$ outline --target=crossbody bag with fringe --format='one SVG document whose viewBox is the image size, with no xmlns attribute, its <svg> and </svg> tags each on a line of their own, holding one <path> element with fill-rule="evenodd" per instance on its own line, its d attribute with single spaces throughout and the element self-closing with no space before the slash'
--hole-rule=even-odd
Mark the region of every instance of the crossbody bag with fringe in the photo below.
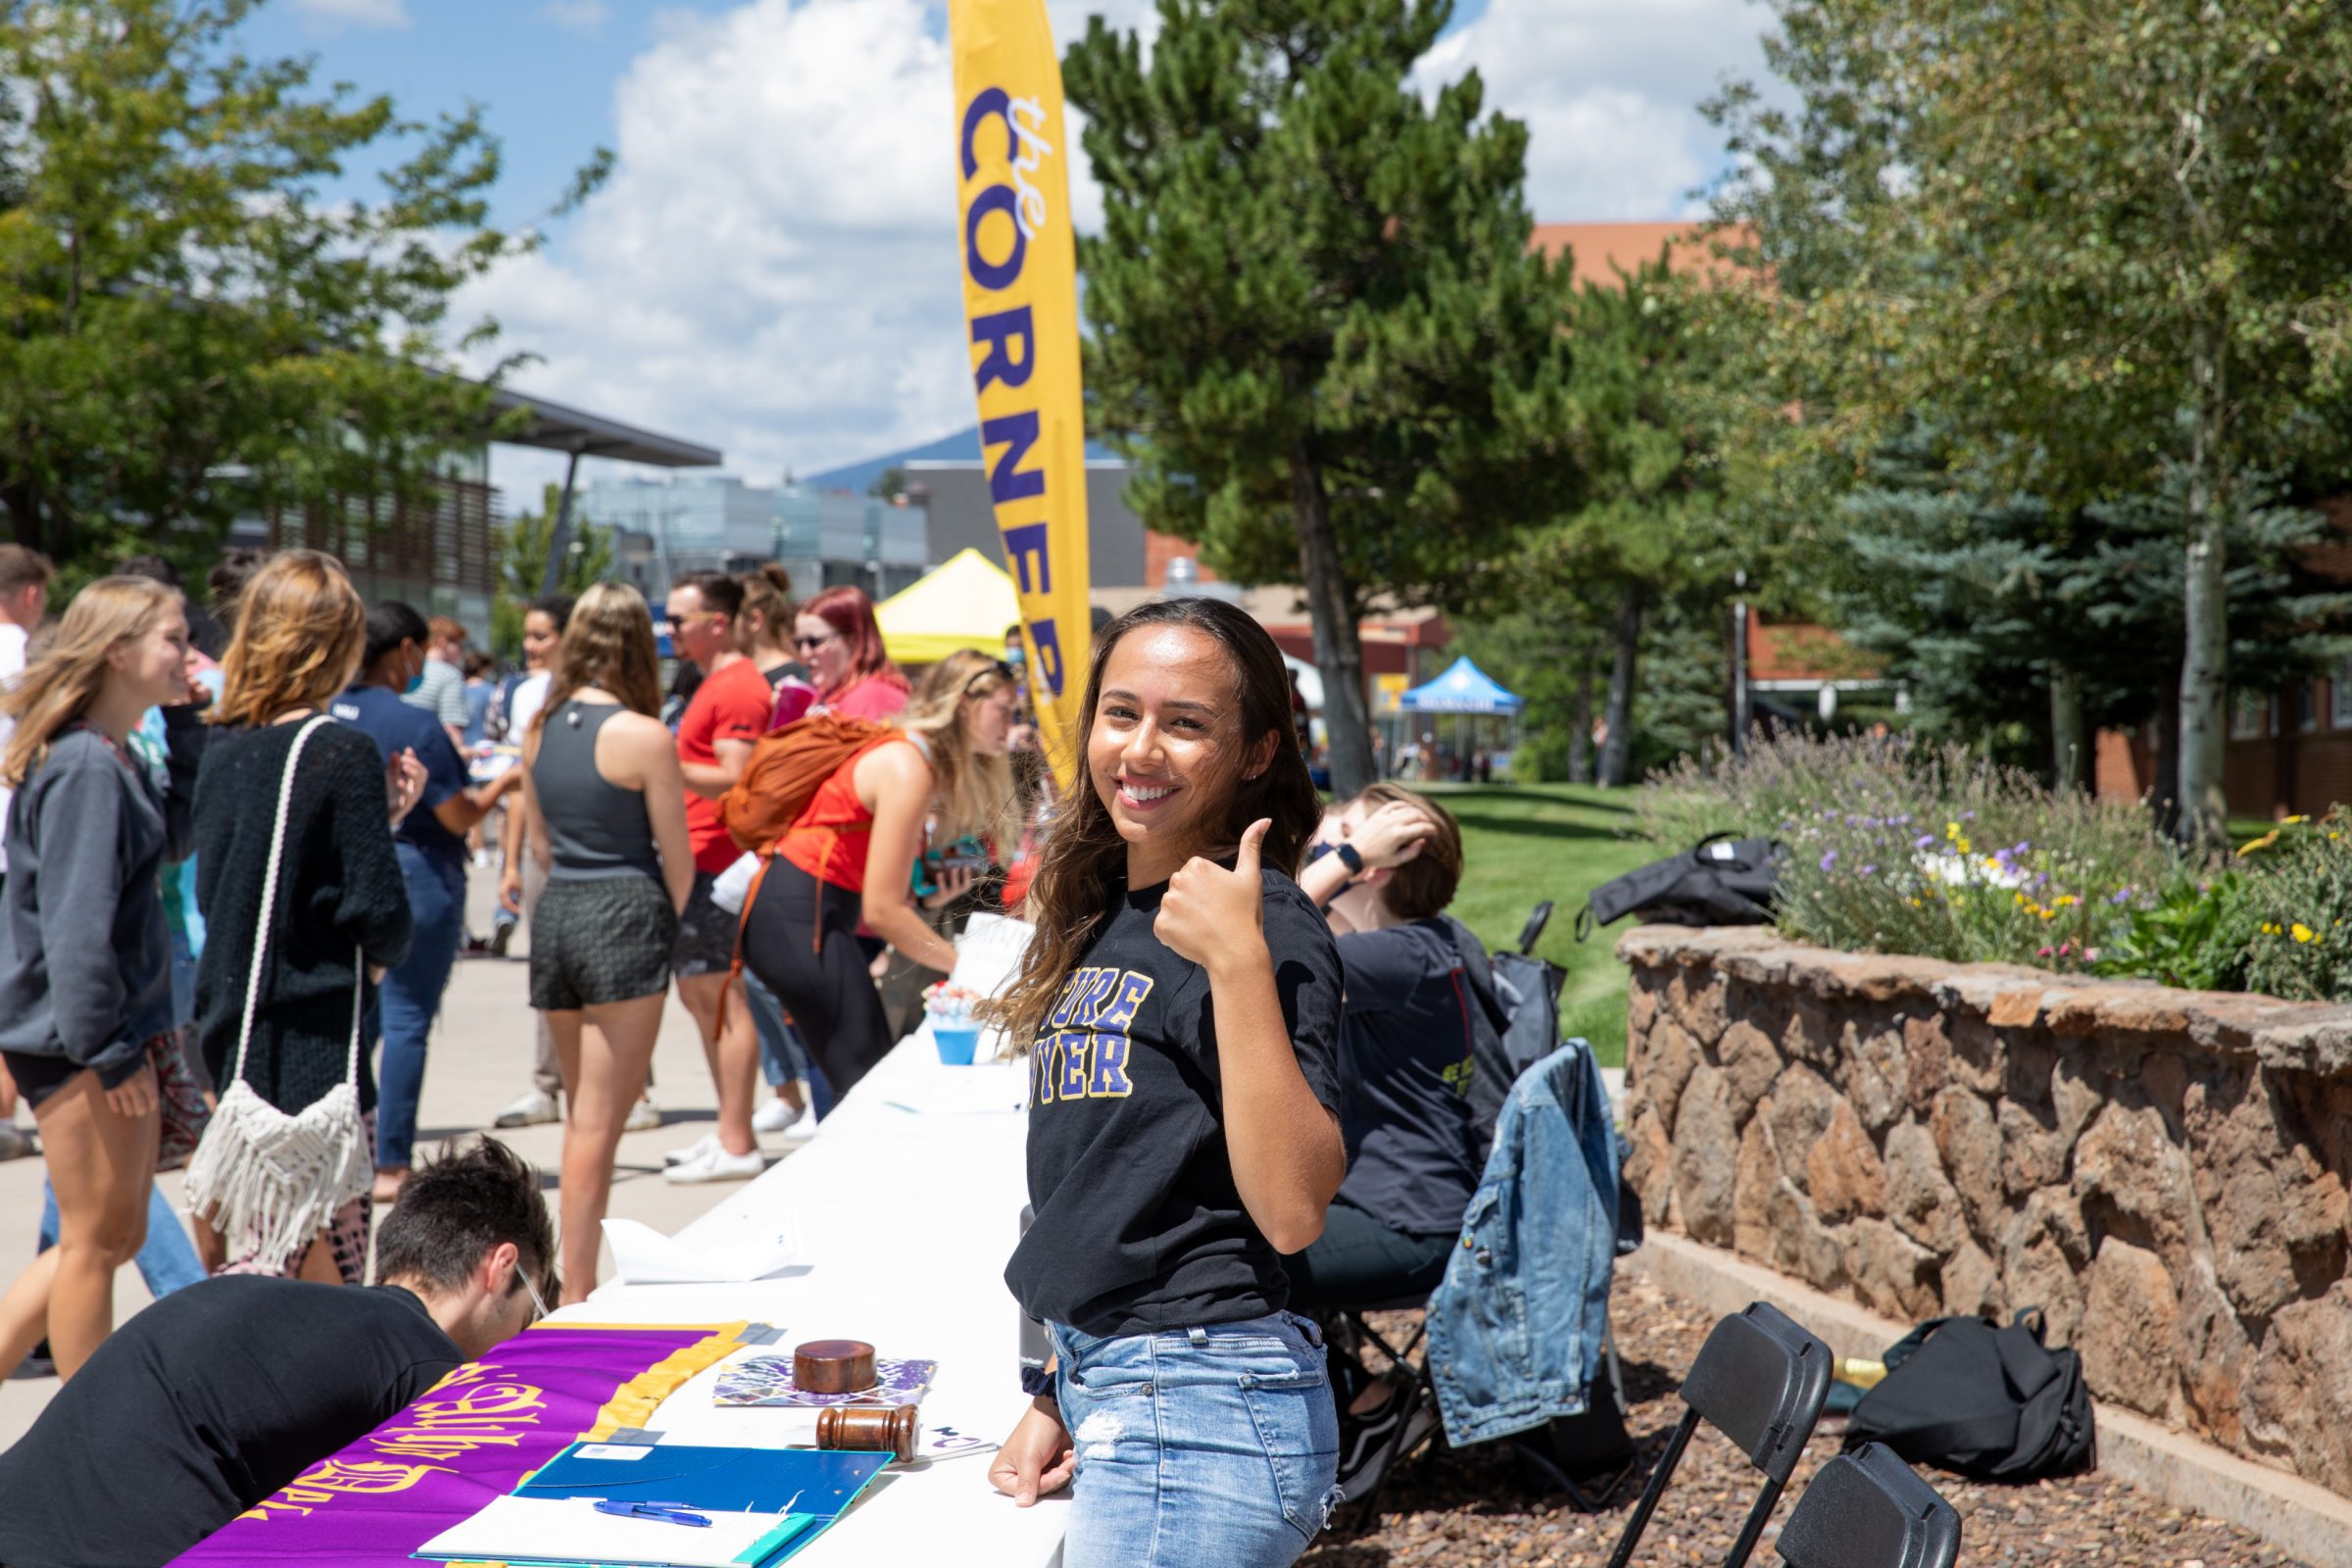
<svg viewBox="0 0 2352 1568">
<path fill-rule="evenodd" d="M 292 789 L 299 759 L 311 735 L 333 719 L 321 713 L 305 722 L 290 750 L 278 796 L 236 1058 L 230 1081 L 187 1167 L 184 1182 L 189 1213 L 203 1217 L 235 1248 L 246 1250 L 263 1265 L 279 1269 L 324 1229 L 338 1206 L 370 1191 L 373 1155 L 363 1140 L 358 1079 L 366 969 L 364 955 L 355 949 L 353 1017 L 345 1081 L 298 1113 L 290 1114 L 270 1103 L 245 1081 L 246 1063 L 272 925 Z"/>
</svg>

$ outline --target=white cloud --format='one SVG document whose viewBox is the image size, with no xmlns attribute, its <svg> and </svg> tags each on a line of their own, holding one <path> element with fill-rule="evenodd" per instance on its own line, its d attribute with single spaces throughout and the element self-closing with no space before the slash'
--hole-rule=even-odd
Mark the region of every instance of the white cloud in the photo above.
<svg viewBox="0 0 2352 1568">
<path fill-rule="evenodd" d="M 1696 107 L 1728 74 L 1762 81 L 1766 75 L 1760 40 L 1773 20 L 1765 6 L 1741 0 L 1491 0 L 1483 14 L 1434 48 L 1418 74 L 1425 90 L 1478 69 L 1489 106 L 1529 125 L 1528 200 L 1537 221 L 1637 220 L 1675 218 L 1695 211 L 1689 194 L 1722 167 L 1722 137 L 1699 118 Z"/>
<path fill-rule="evenodd" d="M 383 28 L 407 27 L 411 21 L 404 0 L 294 0 L 294 9 L 315 21 Z"/>
<path fill-rule="evenodd" d="M 611 16 L 611 9 L 605 0 L 549 0 L 541 9 L 541 15 L 566 29 L 592 35 L 600 30 Z"/>
<path fill-rule="evenodd" d="M 502 320 L 505 344 L 545 358 L 516 378 L 523 389 L 725 450 L 728 469 L 769 483 L 788 466 L 804 473 L 944 434 L 973 421 L 957 269 L 951 66 L 939 0 L 754 0 L 724 14 L 660 13 L 654 42 L 616 86 L 614 174 L 548 251 L 501 270 L 464 302 Z M 1761 74 L 1756 39 L 1768 16 L 1743 0 L 1491 0 L 1486 13 L 1440 45 L 1421 74 L 1425 86 L 1479 67 L 1491 105 L 1531 124 L 1530 208 L 1542 221 L 1672 216 L 1718 161 L 1715 141 L 1692 108 L 1726 70 Z M 1049 0 L 1056 46 L 1066 49 L 1098 10 L 1119 27 L 1152 27 L 1151 0 Z M 530 496 L 554 461 L 500 449 L 499 479 L 513 497 Z M 1102 205 L 1071 132 L 1073 214 L 1083 228 L 1099 225 Z"/>
</svg>

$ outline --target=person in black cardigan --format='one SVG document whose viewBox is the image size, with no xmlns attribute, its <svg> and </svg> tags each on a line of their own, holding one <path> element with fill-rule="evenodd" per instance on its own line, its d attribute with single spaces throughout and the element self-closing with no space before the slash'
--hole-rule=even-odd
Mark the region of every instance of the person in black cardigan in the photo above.
<svg viewBox="0 0 2352 1568">
<path fill-rule="evenodd" d="M 364 954 L 370 987 L 408 955 L 412 934 L 409 902 L 391 829 L 421 793 L 424 772 L 412 753 L 381 763 L 373 741 L 344 724 L 319 725 L 305 748 L 289 801 L 278 895 L 242 1079 L 279 1110 L 297 1114 L 347 1079 L 357 964 Z M 221 727 L 200 767 L 195 800 L 198 898 L 209 931 L 198 973 L 198 1034 L 207 1068 L 225 1094 L 235 1067 L 278 793 L 295 736 L 354 677 L 365 645 L 366 608 L 335 558 L 308 550 L 280 554 L 245 588 L 215 720 Z M 287 1272 L 328 1284 L 364 1278 L 368 1200 L 364 1195 L 338 1212 L 326 1236 L 287 1262 Z M 243 1243 L 213 1234 L 199 1219 L 198 1240 L 217 1269 Z M 363 1114 L 373 1107 L 374 1084 L 363 1050 L 358 1074 Z"/>
</svg>

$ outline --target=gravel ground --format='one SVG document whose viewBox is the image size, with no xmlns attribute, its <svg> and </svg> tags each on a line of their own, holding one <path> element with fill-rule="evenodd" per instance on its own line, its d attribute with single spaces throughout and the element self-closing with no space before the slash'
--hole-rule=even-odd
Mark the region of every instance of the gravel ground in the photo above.
<svg viewBox="0 0 2352 1568">
<path fill-rule="evenodd" d="M 1529 1490 L 1499 1443 L 1457 1455 L 1437 1440 L 1396 1474 L 1381 1500 L 1381 1517 L 1365 1525 L 1348 1510 L 1302 1560 L 1313 1568 L 1385 1568 L 1405 1564 L 1507 1565 L 1511 1568 L 1601 1568 L 1683 1408 L 1674 1391 L 1715 1321 L 1709 1313 L 1647 1283 L 1620 1275 L 1611 1305 L 1640 1462 L 1595 1517 Z M 1964 1517 L 1961 1564 L 2163 1565 L 2167 1568 L 2303 1568 L 2242 1530 L 2160 1503 L 2121 1483 L 2095 1474 L 2018 1487 L 1982 1486 L 1932 1470 L 1926 1475 Z M 1721 1563 L 1761 1479 L 1730 1442 L 1702 1424 L 1636 1552 L 1636 1565 Z M 1816 1468 L 1838 1451 L 1840 1422 L 1824 1420 L 1750 1563 L 1778 1568 L 1781 1560 L 1770 1548 L 1780 1524 Z"/>
</svg>

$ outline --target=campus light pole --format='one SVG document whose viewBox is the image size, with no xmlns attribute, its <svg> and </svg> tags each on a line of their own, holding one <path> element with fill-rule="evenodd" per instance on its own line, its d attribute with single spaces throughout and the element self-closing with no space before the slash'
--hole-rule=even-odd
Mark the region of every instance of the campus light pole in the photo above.
<svg viewBox="0 0 2352 1568">
<path fill-rule="evenodd" d="M 1748 674 L 1748 616 L 1745 599 L 1746 575 L 1742 567 L 1735 571 L 1735 585 L 1738 592 L 1733 608 L 1733 724 L 1732 747 L 1734 755 L 1743 755 L 1750 725 L 1750 696 Z"/>
</svg>

